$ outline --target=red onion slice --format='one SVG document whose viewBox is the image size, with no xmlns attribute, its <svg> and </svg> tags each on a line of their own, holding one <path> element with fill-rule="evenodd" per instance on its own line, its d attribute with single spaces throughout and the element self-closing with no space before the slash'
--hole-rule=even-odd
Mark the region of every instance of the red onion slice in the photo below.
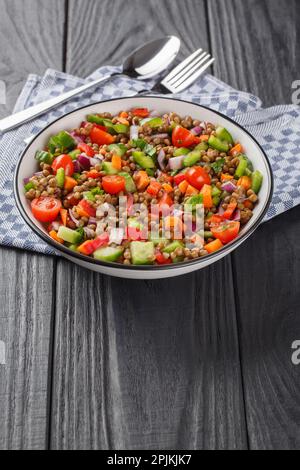
<svg viewBox="0 0 300 470">
<path fill-rule="evenodd" d="M 192 129 L 191 130 L 192 133 L 196 136 L 201 135 L 204 130 L 201 126 L 197 126 Z"/>
<path fill-rule="evenodd" d="M 241 213 L 239 209 L 236 209 L 233 215 L 232 220 L 235 221 L 240 221 L 241 219 Z"/>
<path fill-rule="evenodd" d="M 90 217 L 88 223 L 90 225 L 97 225 L 97 219 L 94 217 Z"/>
<path fill-rule="evenodd" d="M 133 125 L 131 126 L 130 127 L 130 140 L 137 140 L 138 138 L 138 136 L 139 126 Z"/>
<path fill-rule="evenodd" d="M 73 138 L 78 144 L 83 143 L 85 142 L 86 138 L 87 137 L 79 135 L 75 132 L 77 131 L 72 131 L 70 134 Z"/>
<path fill-rule="evenodd" d="M 84 170 L 89 170 L 91 166 L 91 162 L 89 157 L 88 157 L 84 154 L 82 154 L 78 156 L 77 159 L 79 162 L 81 166 Z"/>
<path fill-rule="evenodd" d="M 166 167 L 165 162 L 165 157 L 166 157 L 165 153 L 163 149 L 161 149 L 158 155 L 158 156 L 157 160 L 162 171 L 164 171 Z"/>
<path fill-rule="evenodd" d="M 228 181 L 222 184 L 221 189 L 224 191 L 228 191 L 226 192 L 230 193 L 234 192 L 237 188 L 237 187 L 232 181 Z"/>
<path fill-rule="evenodd" d="M 170 158 L 169 161 L 169 166 L 172 171 L 177 170 L 179 170 L 183 168 L 183 162 L 186 156 L 187 155 L 181 155 L 183 156 L 174 157 Z"/>
<path fill-rule="evenodd" d="M 110 234 L 109 240 L 109 244 L 115 243 L 115 244 L 119 245 L 122 243 L 124 236 L 124 230 L 121 228 L 112 228 Z"/>
<path fill-rule="evenodd" d="M 80 223 L 76 218 L 75 218 L 73 213 L 71 209 L 69 209 L 69 215 L 71 219 L 75 224 L 78 228 Z"/>
<path fill-rule="evenodd" d="M 150 136 L 152 140 L 153 139 L 157 138 L 161 139 L 165 139 L 169 137 L 167 133 L 162 133 L 158 134 L 155 134 Z"/>
</svg>

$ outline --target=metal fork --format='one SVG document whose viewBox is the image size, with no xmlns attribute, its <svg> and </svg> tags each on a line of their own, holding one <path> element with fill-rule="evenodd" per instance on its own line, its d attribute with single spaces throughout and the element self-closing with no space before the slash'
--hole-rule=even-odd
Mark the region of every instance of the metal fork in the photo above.
<svg viewBox="0 0 300 470">
<path fill-rule="evenodd" d="M 175 67 L 162 81 L 154 85 L 154 87 L 150 90 L 139 92 L 139 94 L 149 94 L 153 92 L 166 93 L 178 93 L 189 87 L 198 78 L 212 65 L 215 60 L 211 55 L 200 48 Z"/>
</svg>

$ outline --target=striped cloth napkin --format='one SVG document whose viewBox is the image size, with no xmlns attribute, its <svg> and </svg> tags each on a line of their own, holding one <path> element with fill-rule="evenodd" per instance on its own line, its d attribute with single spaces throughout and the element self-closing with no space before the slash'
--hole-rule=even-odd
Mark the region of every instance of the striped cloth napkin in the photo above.
<svg viewBox="0 0 300 470">
<path fill-rule="evenodd" d="M 264 109 L 260 99 L 250 94 L 236 90 L 210 75 L 206 75 L 183 93 L 171 96 L 204 105 L 216 110 L 230 117 L 243 126 L 257 139 L 264 149 L 270 161 L 274 173 L 275 181 L 274 196 L 265 220 L 268 220 L 300 204 L 300 108 L 292 105 L 280 106 Z M 27 226 L 19 214 L 14 201 L 12 180 L 16 163 L 25 147 L 24 139 L 39 132 L 49 123 L 61 116 L 79 107 L 99 101 L 113 98 L 129 96 L 153 85 L 153 81 L 143 82 L 122 76 L 113 78 L 94 90 L 88 91 L 33 121 L 5 134 L 1 137 L 0 156 L 0 244 L 37 251 L 46 254 L 54 254 L 53 250 L 37 237 Z M 120 67 L 102 67 L 85 80 L 49 68 L 43 77 L 30 75 L 20 95 L 14 110 L 16 112 L 50 98 L 61 94 L 83 84 L 88 80 L 93 80 L 120 70 Z"/>
</svg>

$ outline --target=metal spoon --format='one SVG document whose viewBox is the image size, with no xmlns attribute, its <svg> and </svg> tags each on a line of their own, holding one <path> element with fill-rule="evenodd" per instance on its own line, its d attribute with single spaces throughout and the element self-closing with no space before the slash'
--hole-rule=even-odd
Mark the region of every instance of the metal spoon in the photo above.
<svg viewBox="0 0 300 470">
<path fill-rule="evenodd" d="M 143 80 L 148 79 L 160 73 L 170 65 L 177 55 L 180 48 L 180 39 L 174 36 L 168 36 L 163 38 L 152 41 L 148 43 L 136 50 L 125 60 L 122 68 L 122 72 L 111 74 L 96 80 L 56 97 L 0 120 L 0 132 L 4 132 L 12 129 L 40 115 L 75 96 L 83 92 L 104 82 L 113 76 L 121 75 L 125 75 Z"/>
</svg>

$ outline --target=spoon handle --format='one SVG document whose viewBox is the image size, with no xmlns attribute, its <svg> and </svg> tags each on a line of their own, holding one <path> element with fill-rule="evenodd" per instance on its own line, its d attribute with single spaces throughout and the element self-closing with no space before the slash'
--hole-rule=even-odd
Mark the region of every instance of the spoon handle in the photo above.
<svg viewBox="0 0 300 470">
<path fill-rule="evenodd" d="M 48 111 L 65 102 L 71 98 L 93 87 L 102 83 L 113 76 L 120 75 L 120 73 L 115 73 L 88 83 L 82 86 L 61 95 L 38 104 L 28 108 L 23 111 L 14 114 L 4 119 L 0 120 L 0 131 L 1 133 L 15 128 L 24 123 L 29 121 L 38 116 L 43 114 Z"/>
</svg>

